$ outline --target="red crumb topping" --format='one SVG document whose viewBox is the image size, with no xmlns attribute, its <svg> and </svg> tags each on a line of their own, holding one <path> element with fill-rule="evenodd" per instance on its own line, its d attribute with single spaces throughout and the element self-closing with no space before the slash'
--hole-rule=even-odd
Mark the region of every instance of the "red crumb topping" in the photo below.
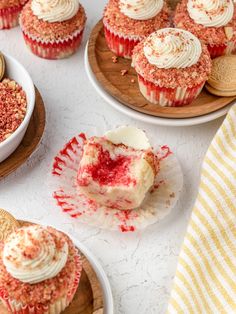
<svg viewBox="0 0 236 314">
<path fill-rule="evenodd" d="M 52 23 L 43 21 L 33 14 L 31 7 L 31 1 L 29 1 L 23 9 L 21 15 L 20 20 L 20 24 L 24 33 L 25 33 L 30 37 L 34 39 L 38 38 L 42 40 L 55 40 L 64 39 L 78 31 L 82 30 L 84 28 L 86 21 L 86 16 L 85 11 L 81 4 L 77 13 L 74 17 L 66 21 L 60 22 L 56 22 Z"/>
<path fill-rule="evenodd" d="M 10 136 L 20 125 L 24 119 L 27 109 L 27 104 L 26 95 L 21 86 L 14 81 L 8 79 L 4 79 L 0 84 L 0 143 Z"/>
<path fill-rule="evenodd" d="M 32 305 L 30 306 L 41 305 L 46 306 L 52 304 L 59 298 L 67 294 L 73 288 L 75 279 L 82 270 L 80 260 L 79 262 L 78 253 L 73 244 L 71 240 L 64 234 L 50 227 L 46 228 L 51 234 L 54 239 L 57 246 L 60 246 L 66 242 L 68 243 L 69 249 L 68 259 L 66 265 L 59 274 L 55 277 L 36 284 L 31 285 L 26 283 L 23 283 L 16 279 L 11 276 L 7 271 L 3 263 L 2 257 L 4 245 L 2 242 L 0 245 L 0 290 L 5 296 L 17 301 L 21 302 L 26 305 Z M 34 249 L 33 251 L 29 249 L 25 252 L 29 257 L 31 253 L 34 254 Z"/>
<path fill-rule="evenodd" d="M 0 10 L 9 8 L 13 8 L 15 7 L 17 8 L 22 6 L 29 0 L 0 0 Z"/>
<path fill-rule="evenodd" d="M 106 7 L 104 13 L 103 21 L 106 27 L 113 32 L 117 34 L 127 35 L 134 36 L 138 36 L 143 38 L 156 30 L 170 26 L 169 15 L 169 9 L 166 3 L 165 3 L 161 12 L 155 17 L 151 19 L 145 20 L 138 20 L 132 19 L 128 17 L 121 12 L 119 8 L 119 0 L 110 0 Z"/>
<path fill-rule="evenodd" d="M 200 58 L 198 62 L 194 65 L 190 67 L 177 69 L 178 68 L 165 69 L 161 69 L 156 66 L 149 63 L 143 51 L 144 45 L 145 40 L 144 40 L 134 48 L 132 60 L 133 61 L 133 65 L 137 73 L 142 76 L 146 80 L 152 82 L 157 85 L 168 88 L 186 87 L 190 88 L 201 84 L 208 79 L 211 72 L 212 65 L 212 61 L 210 55 L 206 46 L 202 44 L 202 53 Z"/>
<path fill-rule="evenodd" d="M 188 0 L 182 0 L 182 2 L 178 4 L 176 10 L 174 18 L 174 22 L 176 27 L 182 28 L 187 30 L 191 32 L 204 42 L 210 45 L 221 45 L 226 44 L 229 40 L 226 35 L 225 31 L 225 27 L 207 27 L 200 24 L 195 23 L 193 19 L 189 15 L 187 7 Z M 233 31 L 234 33 L 233 38 L 229 41 L 236 41 L 236 3 L 235 5 L 234 16 L 231 22 L 226 25 L 226 27 L 233 27 Z"/>
<path fill-rule="evenodd" d="M 85 186 L 89 184 L 88 177 L 92 177 L 93 181 L 97 182 L 101 185 L 107 185 L 109 186 L 120 185 L 120 184 L 128 186 L 132 184 L 136 184 L 135 179 L 132 179 L 129 172 L 130 165 L 133 159 L 133 156 L 117 155 L 113 159 L 108 151 L 103 149 L 103 147 L 98 143 L 90 142 L 88 145 L 90 146 L 89 149 L 97 153 L 97 163 L 93 163 L 80 168 L 78 174 L 78 184 L 81 186 Z"/>
</svg>

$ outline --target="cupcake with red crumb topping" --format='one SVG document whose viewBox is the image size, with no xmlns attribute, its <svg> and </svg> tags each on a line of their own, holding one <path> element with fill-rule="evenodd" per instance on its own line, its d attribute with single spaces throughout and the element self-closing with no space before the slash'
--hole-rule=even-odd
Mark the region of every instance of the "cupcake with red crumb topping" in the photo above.
<svg viewBox="0 0 236 314">
<path fill-rule="evenodd" d="M 140 90 L 144 97 L 152 103 L 162 106 L 183 106 L 189 104 L 198 96 L 202 89 L 210 74 L 212 66 L 212 61 L 207 47 L 199 41 L 199 39 L 189 32 L 184 30 L 172 28 L 166 28 L 153 33 L 135 47 L 132 59 L 132 64 L 138 75 L 138 79 Z"/>
<path fill-rule="evenodd" d="M 222 55 L 234 53 L 236 50 L 236 3 L 232 0 L 222 0 L 218 1 L 212 0 L 182 0 L 177 6 L 174 18 L 174 22 L 176 27 L 185 29 L 191 32 L 201 40 L 206 43 L 210 52 L 212 58 L 214 58 Z"/>
<path fill-rule="evenodd" d="M 145 134 L 142 130 L 129 126 L 124 126 L 107 132 L 103 137 L 93 137 L 87 140 L 83 148 L 83 155 L 79 167 L 77 180 L 79 191 L 84 193 L 87 197 L 102 206 L 122 210 L 133 209 L 139 207 L 143 201 L 149 190 L 153 186 L 155 178 L 159 170 L 159 162 L 155 155 Z"/>
<path fill-rule="evenodd" d="M 79 2 L 79 0 L 32 0 L 23 8 L 20 18 L 20 24 L 26 44 L 34 54 L 40 57 L 48 59 L 61 59 L 72 55 L 79 47 L 81 43 L 86 21 L 86 17 L 85 10 Z"/>
<path fill-rule="evenodd" d="M 23 7 L 26 3 L 29 0 L 0 0 L 0 29 L 9 29 L 14 27 L 18 25 L 19 15 Z"/>
<path fill-rule="evenodd" d="M 23 227 L 8 236 L 5 242 L 0 244 L 0 299 L 10 313 L 19 314 L 57 314 L 62 313 L 71 302 L 74 296 L 79 284 L 82 268 L 80 258 L 77 250 L 70 239 L 64 234 L 50 227 L 44 227 L 37 225 L 27 227 Z"/>
<path fill-rule="evenodd" d="M 131 58 L 133 49 L 139 42 L 151 33 L 161 28 L 168 27 L 170 22 L 169 19 L 169 9 L 165 0 L 109 0 L 104 12 L 103 21 L 106 41 L 109 48 L 113 52 L 118 56 L 127 58 Z"/>
</svg>

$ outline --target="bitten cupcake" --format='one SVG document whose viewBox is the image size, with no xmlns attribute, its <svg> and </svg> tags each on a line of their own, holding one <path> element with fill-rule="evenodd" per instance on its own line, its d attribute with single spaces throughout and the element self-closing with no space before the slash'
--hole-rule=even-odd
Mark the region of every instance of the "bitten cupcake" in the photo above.
<svg viewBox="0 0 236 314">
<path fill-rule="evenodd" d="M 86 17 L 85 10 L 79 2 L 79 0 L 32 0 L 23 8 L 20 18 L 20 25 L 23 32 L 24 38 L 27 45 L 33 53 L 40 57 L 48 59 L 59 59 L 67 57 L 73 54 L 77 50 L 81 43 L 86 21 Z"/>
<path fill-rule="evenodd" d="M 212 58 L 223 55 L 233 53 L 236 51 L 236 3 L 232 0 L 221 0 L 217 1 L 213 0 L 182 0 L 181 3 L 177 6 L 174 18 L 174 22 L 176 27 L 185 29 L 191 32 L 201 40 L 206 43 L 210 52 Z"/>
<path fill-rule="evenodd" d="M 144 97 L 151 102 L 163 106 L 183 106 L 189 104 L 198 96 L 202 89 L 211 72 L 212 62 L 207 47 L 199 41 L 199 39 L 189 32 L 184 30 L 171 28 L 166 28 L 153 33 L 135 47 L 133 54 L 132 63 L 138 75 L 138 79 L 140 90 Z"/>
<path fill-rule="evenodd" d="M 105 36 L 108 46 L 112 52 L 119 56 L 127 58 L 131 58 L 133 49 L 139 42 L 151 33 L 159 29 L 170 26 L 169 23 L 169 10 L 165 0 L 109 0 L 104 12 L 103 22 L 104 26 Z"/>
<path fill-rule="evenodd" d="M 18 23 L 19 15 L 24 5 L 25 5 L 28 0 L 0 0 L 0 29 L 7 29 L 12 28 L 18 25 Z"/>
<path fill-rule="evenodd" d="M 45 227 L 33 225 L 28 227 L 21 228 L 9 235 L 5 242 L 0 244 L 0 299 L 10 312 L 16 314 L 60 314 L 71 302 L 77 289 L 80 279 L 82 267 L 79 255 L 71 240 L 64 234 L 50 227 Z"/>
</svg>

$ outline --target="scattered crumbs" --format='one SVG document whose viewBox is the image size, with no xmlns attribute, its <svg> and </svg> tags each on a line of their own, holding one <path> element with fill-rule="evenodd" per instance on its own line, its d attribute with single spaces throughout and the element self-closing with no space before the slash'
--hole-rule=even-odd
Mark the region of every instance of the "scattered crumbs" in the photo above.
<svg viewBox="0 0 236 314">
<path fill-rule="evenodd" d="M 175 193 L 173 191 L 170 195 L 171 198 L 174 198 L 175 197 Z"/>
<path fill-rule="evenodd" d="M 123 69 L 122 71 L 121 69 L 121 75 L 124 76 L 128 73 L 128 70 L 127 69 Z"/>
<path fill-rule="evenodd" d="M 117 56 L 113 56 L 112 59 L 113 64 L 114 63 L 118 63 L 118 57 Z"/>
</svg>

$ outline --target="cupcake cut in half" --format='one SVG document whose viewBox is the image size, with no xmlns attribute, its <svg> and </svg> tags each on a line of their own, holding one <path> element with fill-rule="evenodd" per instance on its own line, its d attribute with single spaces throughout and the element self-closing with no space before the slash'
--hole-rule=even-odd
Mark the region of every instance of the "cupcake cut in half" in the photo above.
<svg viewBox="0 0 236 314">
<path fill-rule="evenodd" d="M 93 137 L 87 140 L 83 149 L 83 155 L 80 164 L 77 179 L 79 190 L 83 192 L 86 196 L 103 206 L 122 210 L 133 209 L 141 205 L 149 189 L 153 186 L 155 177 L 159 169 L 159 163 L 153 152 L 149 142 L 144 132 L 134 127 L 126 127 L 124 126 L 108 132 L 102 137 Z"/>
<path fill-rule="evenodd" d="M 185 29 L 191 32 L 201 40 L 206 43 L 210 52 L 212 58 L 223 55 L 234 53 L 236 50 L 236 3 L 232 0 L 221 0 L 217 1 L 213 0 L 182 0 L 177 6 L 174 18 L 175 26 L 181 28 Z"/>
<path fill-rule="evenodd" d="M 187 105 L 193 101 L 200 93 L 211 72 L 212 62 L 207 47 L 199 41 L 199 39 L 189 32 L 184 30 L 172 28 L 166 28 L 153 33 L 136 46 L 133 53 L 132 64 L 138 75 L 138 79 L 140 90 L 144 97 L 152 103 L 162 106 L 182 106 Z"/>
<path fill-rule="evenodd" d="M 14 27 L 18 25 L 19 20 L 19 16 L 22 9 L 28 0 L 0 0 L 0 29 L 9 29 Z"/>
<path fill-rule="evenodd" d="M 151 33 L 161 28 L 170 26 L 169 15 L 169 9 L 165 0 L 109 0 L 104 12 L 103 20 L 104 26 L 105 36 L 109 49 L 118 56 L 127 58 L 131 58 L 133 49 L 139 42 Z"/>
<path fill-rule="evenodd" d="M 32 0 L 23 8 L 20 18 L 20 24 L 26 44 L 34 54 L 40 57 L 48 59 L 59 59 L 67 57 L 73 54 L 77 50 L 81 43 L 86 21 L 86 17 L 85 10 L 79 2 L 79 0 Z"/>
<path fill-rule="evenodd" d="M 65 234 L 50 227 L 44 227 L 37 225 L 20 228 L 8 236 L 6 240 L 0 244 L 0 299 L 10 312 L 16 314 L 60 314 L 71 302 L 78 287 L 82 270 L 81 261 L 77 250 L 70 239 Z"/>
</svg>

